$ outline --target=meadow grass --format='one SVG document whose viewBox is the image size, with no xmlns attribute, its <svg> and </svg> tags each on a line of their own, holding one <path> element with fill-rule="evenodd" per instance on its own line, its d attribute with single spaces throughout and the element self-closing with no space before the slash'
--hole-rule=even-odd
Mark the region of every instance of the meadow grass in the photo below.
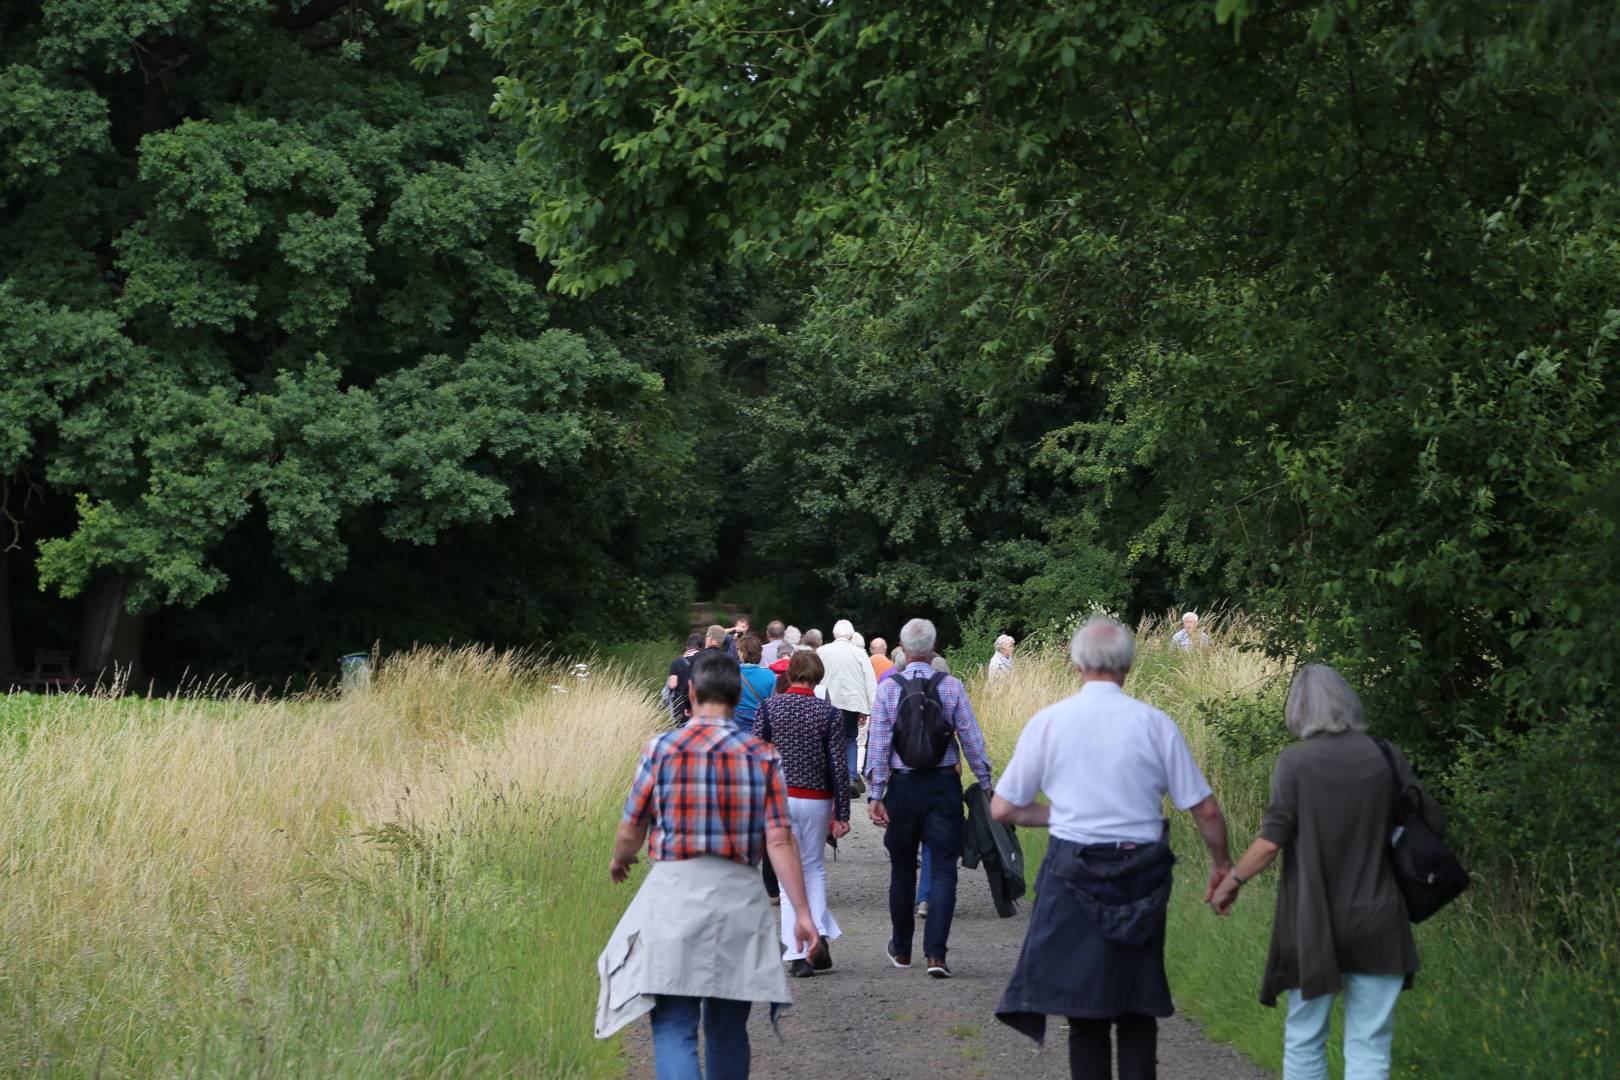
<svg viewBox="0 0 1620 1080">
<path fill-rule="evenodd" d="M 1523 891 L 1485 873 L 1458 902 L 1415 930 L 1424 967 L 1397 1009 L 1393 1074 L 1428 1077 L 1608 1077 L 1616 1074 L 1614 1035 L 1620 1028 L 1620 965 L 1612 947 L 1574 955 L 1560 942 L 1541 939 L 1528 916 Z M 1175 624 L 1147 619 L 1138 630 L 1138 661 L 1125 689 L 1167 711 L 1182 728 L 1227 814 L 1235 857 L 1253 838 L 1264 810 L 1271 763 L 1288 738 L 1282 724 L 1283 667 L 1246 646 L 1253 636 L 1238 615 L 1207 625 L 1212 646 L 1189 655 L 1165 647 Z M 1188 814 L 1172 813 L 1172 835 L 1180 861 L 1169 916 L 1167 965 L 1178 1008 L 1193 1017 L 1212 1038 L 1231 1043 L 1263 1066 L 1280 1070 L 1284 1008 L 1268 1009 L 1257 1003 L 1275 901 L 1275 868 L 1248 884 L 1229 918 L 1219 920 L 1201 903 L 1209 858 Z M 968 673 L 968 687 L 998 767 L 1007 763 L 1025 721 L 1042 707 L 1078 691 L 1079 679 L 1067 666 L 1059 642 L 1021 647 L 1016 674 L 989 684 L 980 670 Z M 1620 940 L 1620 919 L 1611 905 L 1581 905 L 1570 915 L 1584 926 L 1582 941 Z M 1031 886 L 1046 845 L 1044 830 L 1021 830 Z M 1329 1059 L 1335 1074 L 1342 1071 L 1337 1014 Z"/>
<path fill-rule="evenodd" d="M 61 697 L 8 699 L 0 708 L 0 861 L 6 878 L 0 916 L 0 1073 L 10 1076 L 614 1076 L 621 1070 L 616 1045 L 591 1039 L 595 956 L 630 894 L 612 892 L 604 869 L 611 829 L 638 750 L 660 716 L 644 687 L 609 669 L 579 679 L 572 668 L 471 649 L 411 654 L 384 664 L 367 693 L 296 701 Z"/>
</svg>

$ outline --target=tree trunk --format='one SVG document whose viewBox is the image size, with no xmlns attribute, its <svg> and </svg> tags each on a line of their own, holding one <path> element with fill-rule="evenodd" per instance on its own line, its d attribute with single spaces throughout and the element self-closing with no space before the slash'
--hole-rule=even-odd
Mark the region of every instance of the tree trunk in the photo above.
<svg viewBox="0 0 1620 1080">
<path fill-rule="evenodd" d="M 9 552 L 0 549 L 0 676 L 8 675 L 16 671 L 16 660 L 12 627 L 9 587 Z M 4 686 L 0 686 L 0 691 L 4 691 Z"/>
<path fill-rule="evenodd" d="M 145 617 L 128 613 L 126 602 L 132 578 L 128 573 L 109 573 L 96 578 L 86 593 L 86 603 L 81 630 L 77 675 L 87 684 L 111 685 L 116 676 L 126 679 L 128 685 L 136 685 L 142 677 L 141 651 L 144 637 Z"/>
</svg>

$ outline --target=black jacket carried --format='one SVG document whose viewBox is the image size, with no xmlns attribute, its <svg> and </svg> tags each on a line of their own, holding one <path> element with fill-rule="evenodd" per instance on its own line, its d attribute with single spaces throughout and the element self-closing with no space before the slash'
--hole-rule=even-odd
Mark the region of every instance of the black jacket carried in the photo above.
<svg viewBox="0 0 1620 1080">
<path fill-rule="evenodd" d="M 966 868 L 973 869 L 983 863 L 989 881 L 993 902 L 999 916 L 1006 918 L 1014 916 L 1018 910 L 1016 901 L 1025 895 L 1026 887 L 1023 852 L 1013 827 L 994 820 L 990 812 L 990 798 L 981 785 L 973 784 L 964 795 L 968 818 L 965 830 L 961 863 Z"/>
</svg>

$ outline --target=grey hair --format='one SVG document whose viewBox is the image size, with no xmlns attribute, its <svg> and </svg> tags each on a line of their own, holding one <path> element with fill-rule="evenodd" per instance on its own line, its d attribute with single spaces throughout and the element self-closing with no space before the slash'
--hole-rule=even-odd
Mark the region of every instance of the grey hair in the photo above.
<svg viewBox="0 0 1620 1080">
<path fill-rule="evenodd" d="M 1109 673 L 1124 676 L 1134 664 L 1135 637 L 1130 630 L 1115 620 L 1103 614 L 1095 614 L 1075 631 L 1070 643 L 1070 659 L 1074 666 L 1082 672 Z"/>
<path fill-rule="evenodd" d="M 800 643 L 801 637 L 801 631 L 795 626 L 789 626 L 784 629 L 783 638 L 790 646 L 796 646 Z"/>
<path fill-rule="evenodd" d="M 908 661 L 904 647 L 897 647 L 893 652 L 890 658 L 895 665 L 902 669 L 907 665 Z"/>
<path fill-rule="evenodd" d="M 835 624 L 832 631 L 834 639 L 851 639 L 855 634 L 855 630 L 852 623 L 846 619 L 839 619 Z"/>
<path fill-rule="evenodd" d="M 1342 676 L 1330 667 L 1320 664 L 1308 664 L 1299 670 L 1292 681 L 1284 707 L 1285 724 L 1290 733 L 1303 740 L 1322 734 L 1335 734 L 1348 731 L 1365 732 L 1367 727 L 1363 706 L 1358 696 Z"/>
<path fill-rule="evenodd" d="M 1011 635 L 1003 634 L 996 638 L 993 646 L 997 651 L 1004 645 L 1015 645 L 1015 640 Z"/>
<path fill-rule="evenodd" d="M 913 618 L 904 625 L 900 634 L 900 644 L 909 658 L 920 654 L 933 652 L 937 637 L 936 628 L 931 621 L 921 618 Z"/>
<path fill-rule="evenodd" d="M 802 644 L 809 647 L 814 648 L 820 647 L 823 643 L 823 636 L 819 629 L 812 628 L 803 632 L 801 639 Z"/>
</svg>

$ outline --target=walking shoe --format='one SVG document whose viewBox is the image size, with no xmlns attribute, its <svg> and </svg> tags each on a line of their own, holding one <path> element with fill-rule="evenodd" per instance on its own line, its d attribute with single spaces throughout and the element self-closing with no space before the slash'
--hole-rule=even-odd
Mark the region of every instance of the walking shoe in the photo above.
<svg viewBox="0 0 1620 1080">
<path fill-rule="evenodd" d="M 831 970 L 833 966 L 830 955 L 830 945 L 827 938 L 823 936 L 820 940 L 817 948 L 809 957 L 812 968 L 817 972 Z"/>
<path fill-rule="evenodd" d="M 849 781 L 849 789 L 851 794 L 855 796 L 859 796 L 865 793 L 866 788 L 862 780 L 858 777 L 851 777 Z"/>
<path fill-rule="evenodd" d="M 809 961 L 801 958 L 791 961 L 788 970 L 788 976 L 796 978 L 803 978 L 815 976 L 815 971 Z"/>
<path fill-rule="evenodd" d="M 952 977 L 952 972 L 944 959 L 929 957 L 927 961 L 927 973 L 934 978 L 946 979 Z"/>
<path fill-rule="evenodd" d="M 911 968 L 911 957 L 909 953 L 901 954 L 897 952 L 893 940 L 886 944 L 886 954 L 891 964 L 896 968 L 907 969 Z"/>
<path fill-rule="evenodd" d="M 927 900 L 920 900 L 916 906 L 916 916 L 920 918 L 926 918 L 928 913 L 928 904 Z"/>
</svg>

